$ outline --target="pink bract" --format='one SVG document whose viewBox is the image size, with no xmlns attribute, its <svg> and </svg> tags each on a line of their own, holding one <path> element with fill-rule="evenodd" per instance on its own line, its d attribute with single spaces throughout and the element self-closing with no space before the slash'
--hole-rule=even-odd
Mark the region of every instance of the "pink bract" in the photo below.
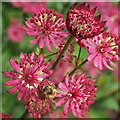
<svg viewBox="0 0 120 120">
<path fill-rule="evenodd" d="M 74 4 L 67 14 L 66 20 L 66 24 L 69 32 L 75 36 L 77 39 L 78 37 L 78 40 L 94 37 L 94 36 L 99 34 L 104 31 L 101 29 L 103 28 L 106 22 L 107 21 L 104 21 L 100 22 L 100 19 L 101 15 L 99 15 L 95 17 L 94 16 L 95 11 L 96 13 L 96 8 L 95 8 L 91 10 L 90 11 L 90 7 L 89 5 L 85 5 L 85 3 L 84 3 L 80 5 Z"/>
<path fill-rule="evenodd" d="M 87 50 L 87 51 L 91 54 L 87 57 L 88 61 L 93 61 L 95 68 L 96 66 L 99 70 L 103 70 L 104 67 L 109 69 L 112 70 L 114 70 L 108 65 L 115 65 L 113 66 L 117 65 L 112 61 L 118 61 L 118 53 L 119 37 L 117 35 L 110 33 L 112 32 L 106 31 L 104 32 L 98 36 L 96 36 L 92 39 L 88 39 L 84 41 L 83 42 Z"/>
<path fill-rule="evenodd" d="M 73 75 L 69 77 L 68 74 L 65 78 L 65 82 L 64 83 L 60 82 L 58 86 L 58 89 L 60 89 L 56 97 L 59 97 L 58 101 L 57 99 L 57 104 L 55 105 L 60 106 L 65 103 L 63 111 L 65 115 L 66 114 L 67 114 L 69 110 L 71 111 L 74 116 L 77 116 L 77 114 L 81 114 L 79 115 L 84 116 L 84 111 L 89 110 L 89 106 L 90 104 L 94 104 L 94 102 L 93 98 L 90 97 L 95 97 L 95 95 L 94 95 L 97 90 L 97 88 L 95 86 L 95 80 L 92 80 L 89 76 L 88 78 L 85 74 L 81 74 L 79 75 L 73 74 Z"/>
<path fill-rule="evenodd" d="M 57 13 L 57 12 L 52 9 L 41 9 L 39 13 L 35 13 L 32 17 L 28 18 L 26 22 L 25 21 L 26 25 L 26 26 L 23 27 L 28 35 L 30 36 L 34 36 L 36 37 L 29 42 L 29 43 L 34 44 L 38 42 L 38 46 L 39 48 L 43 48 L 45 43 L 47 48 L 50 52 L 54 52 L 53 51 L 51 48 L 50 44 L 51 44 L 56 48 L 58 49 L 58 45 L 60 44 L 64 44 L 63 43 L 62 39 L 67 37 L 67 32 L 62 30 L 65 30 L 66 26 L 65 21 L 63 18 L 62 14 Z"/>
<path fill-rule="evenodd" d="M 4 84 L 9 86 L 14 85 L 13 87 L 8 90 L 8 93 L 12 93 L 16 91 L 18 91 L 18 96 L 16 97 L 20 100 L 22 97 L 24 101 L 24 103 L 27 103 L 29 99 L 36 100 L 36 94 L 38 91 L 38 87 L 40 83 L 42 83 L 43 80 L 48 77 L 53 73 L 53 70 L 48 70 L 49 62 L 45 62 L 42 54 L 41 54 L 38 56 L 35 55 L 34 52 L 33 53 L 26 55 L 28 54 L 21 53 L 20 56 L 20 63 L 18 63 L 18 61 L 12 58 L 10 59 L 10 63 L 14 70 L 10 71 L 4 71 L 3 74 L 7 76 L 13 78 L 10 80 L 8 80 L 4 82 Z"/>
</svg>

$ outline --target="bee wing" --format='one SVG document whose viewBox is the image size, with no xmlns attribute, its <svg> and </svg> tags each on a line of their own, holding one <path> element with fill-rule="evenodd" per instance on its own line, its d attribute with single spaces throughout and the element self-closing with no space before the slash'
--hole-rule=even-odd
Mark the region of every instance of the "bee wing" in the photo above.
<svg viewBox="0 0 120 120">
<path fill-rule="evenodd" d="M 63 94 L 61 95 L 67 94 L 67 91 L 64 91 L 60 89 L 58 89 L 57 92 Z"/>
</svg>

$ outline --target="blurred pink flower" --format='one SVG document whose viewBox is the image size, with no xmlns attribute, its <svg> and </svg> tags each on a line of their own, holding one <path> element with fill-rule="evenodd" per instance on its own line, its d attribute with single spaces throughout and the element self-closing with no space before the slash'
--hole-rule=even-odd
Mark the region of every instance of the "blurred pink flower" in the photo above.
<svg viewBox="0 0 120 120">
<path fill-rule="evenodd" d="M 56 120 L 55 118 L 57 118 L 57 120 L 58 120 L 62 118 L 67 118 L 68 118 L 68 114 L 66 115 L 63 114 L 63 110 L 59 109 L 57 109 L 57 110 L 51 113 L 50 113 L 46 116 L 44 117 L 46 118 L 50 118 L 52 120 Z M 53 118 L 54 119 L 52 119 L 52 118 Z M 67 120 L 68 119 L 66 119 L 66 120 Z"/>
<path fill-rule="evenodd" d="M 41 115 L 44 115 L 48 112 L 52 112 L 52 106 L 54 103 L 51 99 L 47 98 L 46 99 L 42 99 L 41 101 L 41 99 L 37 99 L 37 101 L 31 101 L 24 107 L 27 108 L 29 113 L 30 117 L 39 118 L 41 118 Z"/>
<path fill-rule="evenodd" d="M 114 70 L 107 64 L 113 65 L 117 65 L 112 61 L 118 61 L 118 47 L 119 37 L 114 34 L 110 33 L 112 32 L 106 31 L 104 32 L 98 36 L 96 36 L 92 39 L 88 39 L 82 42 L 85 44 L 87 51 L 91 54 L 87 57 L 88 61 L 93 61 L 95 68 L 96 66 L 99 70 L 103 70 L 104 67 L 109 69 L 112 70 Z"/>
<path fill-rule="evenodd" d="M 106 26 L 108 26 L 108 27 L 112 32 L 113 33 L 118 34 L 118 29 L 120 25 L 120 19 L 118 15 L 118 11 L 120 11 L 120 7 L 119 9 L 118 5 L 115 5 L 111 2 L 106 2 L 108 1 L 102 2 L 97 2 L 99 1 L 95 2 L 91 2 L 91 6 L 95 7 L 96 5 L 98 9 L 102 15 L 101 19 L 104 20 L 106 20 L 107 21 Z"/>
<path fill-rule="evenodd" d="M 30 17 L 25 23 L 26 23 L 26 26 L 23 27 L 29 36 L 37 36 L 32 40 L 29 42 L 32 44 L 36 44 L 34 43 L 38 42 L 38 46 L 39 48 L 43 48 L 45 43 L 47 48 L 50 52 L 54 52 L 53 51 L 50 46 L 51 43 L 55 48 L 59 49 L 58 48 L 58 45 L 63 43 L 62 39 L 67 37 L 67 32 L 62 30 L 65 30 L 66 27 L 65 22 L 62 15 L 51 9 L 41 9 L 39 13 L 35 13 L 34 16 Z"/>
<path fill-rule="evenodd" d="M 63 80 L 66 73 L 72 71 L 69 69 L 73 69 L 74 68 L 72 63 L 67 62 L 62 59 L 61 59 L 59 63 L 57 65 L 55 69 L 53 74 L 52 74 L 50 78 L 54 84 L 57 84 Z"/>
<path fill-rule="evenodd" d="M 90 9 L 89 3 L 87 6 L 84 2 L 83 4 L 79 5 L 78 4 L 74 4 L 67 14 L 66 19 L 66 24 L 69 32 L 75 36 L 79 41 L 82 39 L 90 38 L 95 36 L 96 35 L 101 34 L 99 33 L 103 32 L 102 28 L 103 28 L 106 22 L 107 21 L 104 21 L 100 22 L 100 19 L 101 15 L 99 15 L 95 17 L 94 16 L 95 11 L 96 13 L 96 8 L 95 8 L 91 10 Z"/>
<path fill-rule="evenodd" d="M 62 57 L 62 61 L 63 59 L 66 63 L 66 61 L 71 62 L 72 62 L 73 58 L 75 58 L 75 56 L 71 54 L 74 52 L 74 46 L 71 42 L 71 45 L 70 43 L 67 49 L 64 53 Z M 64 47 L 66 43 L 66 42 L 65 40 L 63 45 L 62 43 L 59 47 L 59 48 L 58 52 L 61 53 L 63 48 L 64 48 Z"/>
<path fill-rule="evenodd" d="M 4 113 L 0 112 L 0 116 L 1 120 L 15 120 L 11 118 L 13 118 L 13 117 L 7 113 Z"/>
<path fill-rule="evenodd" d="M 87 70 L 89 74 L 95 77 L 98 77 L 102 72 L 97 69 L 94 65 L 93 61 L 88 61 L 85 65 L 83 69 Z"/>
<path fill-rule="evenodd" d="M 11 58 L 10 61 L 11 66 L 13 67 L 15 71 L 4 71 L 3 74 L 7 76 L 13 78 L 10 80 L 8 80 L 4 82 L 4 84 L 9 86 L 14 85 L 13 87 L 8 90 L 8 93 L 12 93 L 18 90 L 18 94 L 17 98 L 20 100 L 22 97 L 25 103 L 27 103 L 29 99 L 31 99 L 35 100 L 36 98 L 36 93 L 38 90 L 38 85 L 46 78 L 50 76 L 53 72 L 53 70 L 47 70 L 48 66 L 49 66 L 49 62 L 45 62 L 42 54 L 38 55 L 40 56 L 35 56 L 34 51 L 33 53 L 26 55 L 28 54 L 21 53 L 20 56 L 20 63 L 18 63 L 16 59 Z"/>
<path fill-rule="evenodd" d="M 94 104 L 94 102 L 93 98 L 90 97 L 97 97 L 94 95 L 97 90 L 97 88 L 95 86 L 95 80 L 92 80 L 89 76 L 88 78 L 85 74 L 81 74 L 78 76 L 75 74 L 73 74 L 73 75 L 69 77 L 68 74 L 65 78 L 65 82 L 64 83 L 60 82 L 58 86 L 59 92 L 60 90 L 62 91 L 57 93 L 56 97 L 60 97 L 59 98 L 56 103 L 57 106 L 61 106 L 64 102 L 65 103 L 63 111 L 65 115 L 66 113 L 67 115 L 68 111 L 69 109 L 76 118 L 77 114 L 80 114 L 82 116 L 84 116 L 84 111 L 89 110 L 89 108 L 88 108 L 90 104 Z"/>
<path fill-rule="evenodd" d="M 6 31 L 7 33 L 8 38 L 12 41 L 15 42 L 21 42 L 23 40 L 24 36 L 24 31 L 21 24 L 20 23 L 18 19 L 19 18 L 11 18 L 10 20 L 10 24 L 7 29 Z"/>
<path fill-rule="evenodd" d="M 41 10 L 39 9 L 46 8 L 47 7 L 47 3 L 46 0 L 41 0 L 31 1 L 33 0 L 29 1 L 31 0 L 25 1 L 19 0 L 21 1 L 15 0 L 11 0 L 11 3 L 14 7 L 23 8 L 23 11 L 26 12 L 30 12 L 35 13 L 33 12 L 38 12 Z"/>
</svg>

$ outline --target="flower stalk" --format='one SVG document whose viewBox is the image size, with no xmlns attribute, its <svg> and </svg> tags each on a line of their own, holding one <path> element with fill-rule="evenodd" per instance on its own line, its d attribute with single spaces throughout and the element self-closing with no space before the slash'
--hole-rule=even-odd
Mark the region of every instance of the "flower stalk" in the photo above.
<svg viewBox="0 0 120 120">
<path fill-rule="evenodd" d="M 69 75 L 71 75 L 83 65 L 89 60 L 85 59 L 84 61 L 71 71 Z"/>
<path fill-rule="evenodd" d="M 62 51 L 53 65 L 52 69 L 54 69 L 62 57 L 64 53 L 73 39 L 74 36 L 72 34 L 69 38 Z"/>
</svg>

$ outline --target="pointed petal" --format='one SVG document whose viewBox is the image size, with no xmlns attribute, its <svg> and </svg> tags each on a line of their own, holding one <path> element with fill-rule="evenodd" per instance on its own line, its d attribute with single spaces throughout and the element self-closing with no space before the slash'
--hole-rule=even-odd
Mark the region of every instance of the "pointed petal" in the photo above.
<svg viewBox="0 0 120 120">
<path fill-rule="evenodd" d="M 88 61 L 91 61 L 97 54 L 97 52 L 91 54 L 87 57 Z"/>
<path fill-rule="evenodd" d="M 75 104 L 73 101 L 71 104 L 71 109 L 72 113 L 76 118 L 76 113 Z"/>
<path fill-rule="evenodd" d="M 113 69 L 109 67 L 105 59 L 103 57 L 103 63 L 105 67 L 111 70 L 113 70 Z"/>
<path fill-rule="evenodd" d="M 50 46 L 50 43 L 48 39 L 48 37 L 47 35 L 45 43 L 47 48 L 50 52 L 54 52 L 53 51 Z"/>
<path fill-rule="evenodd" d="M 94 15 L 96 11 L 97 7 L 96 7 L 89 12 L 93 15 Z"/>
<path fill-rule="evenodd" d="M 29 42 L 29 43 L 34 44 L 37 42 L 38 42 L 39 38 L 39 36 L 36 37 L 30 41 Z"/>
<path fill-rule="evenodd" d="M 68 97 L 63 97 L 65 98 L 61 98 L 57 103 L 56 101 L 56 106 L 58 107 L 65 103 L 66 102 L 66 98 Z"/>
<path fill-rule="evenodd" d="M 18 72 L 20 72 L 20 68 L 18 63 L 15 59 L 11 58 L 9 61 L 12 67 Z"/>
<path fill-rule="evenodd" d="M 96 16 L 95 19 L 94 17 L 95 21 L 98 21 L 96 22 L 100 21 L 101 15 Z"/>
<path fill-rule="evenodd" d="M 39 48 L 44 48 L 45 39 L 42 35 L 41 37 L 38 44 Z"/>
<path fill-rule="evenodd" d="M 97 55 L 94 59 L 93 63 L 94 62 L 95 67 L 98 67 L 98 63 L 99 65 L 98 60 L 98 56 L 100 55 Z"/>
<path fill-rule="evenodd" d="M 69 91 L 67 87 L 66 87 L 64 83 L 60 82 L 58 86 L 59 86 L 59 88 L 63 90 L 68 92 Z"/>
<path fill-rule="evenodd" d="M 100 27 L 100 29 L 104 27 L 107 21 L 103 21 L 97 24 L 99 25 L 96 25 Z"/>
<path fill-rule="evenodd" d="M 12 93 L 18 90 L 18 86 L 17 85 L 11 88 L 7 91 L 8 93 Z"/>
<path fill-rule="evenodd" d="M 70 101 L 70 98 L 65 104 L 63 111 L 66 116 L 68 113 Z"/>
<path fill-rule="evenodd" d="M 9 86 L 10 85 L 15 85 L 19 83 L 20 83 L 21 80 L 19 79 L 10 79 L 12 80 L 8 80 L 4 82 L 4 84 Z"/>
</svg>

